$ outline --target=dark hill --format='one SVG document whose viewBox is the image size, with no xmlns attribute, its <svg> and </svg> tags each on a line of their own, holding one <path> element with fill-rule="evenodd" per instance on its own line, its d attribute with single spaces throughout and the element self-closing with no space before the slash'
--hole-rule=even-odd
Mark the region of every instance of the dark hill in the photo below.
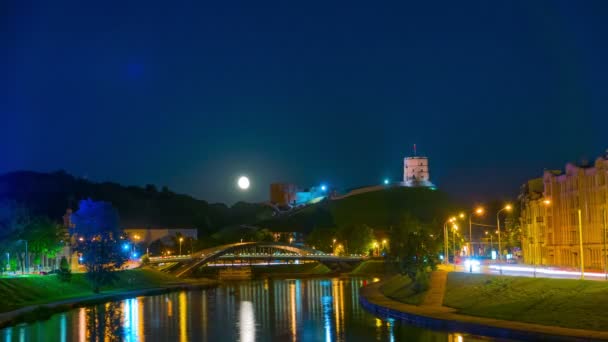
<svg viewBox="0 0 608 342">
<path fill-rule="evenodd" d="M 34 213 L 48 216 L 58 221 L 69 207 L 76 210 L 79 200 L 88 198 L 110 202 L 118 209 L 122 227 L 167 227 L 172 228 L 195 227 L 205 231 L 215 231 L 224 226 L 233 224 L 254 223 L 262 218 L 270 216 L 272 211 L 265 206 L 254 204 L 238 203 L 231 207 L 221 204 L 210 204 L 187 195 L 177 194 L 164 187 L 159 191 L 153 184 L 143 187 L 122 185 L 109 182 L 98 183 L 74 177 L 62 171 L 51 173 L 43 173 L 25 171 L 9 173 L 0 176 L 0 199 L 13 199 L 29 207 Z"/>
<path fill-rule="evenodd" d="M 308 232 L 317 227 L 321 228 L 356 224 L 366 224 L 375 228 L 385 229 L 396 224 L 406 215 L 411 215 L 424 222 L 440 221 L 446 217 L 447 213 L 452 212 L 453 207 L 447 195 L 441 191 L 422 188 L 410 188 L 396 187 L 377 191 L 354 195 L 338 200 L 326 200 L 295 212 L 265 221 L 260 223 L 261 226 L 269 228 L 275 231 L 291 231 Z"/>
</svg>

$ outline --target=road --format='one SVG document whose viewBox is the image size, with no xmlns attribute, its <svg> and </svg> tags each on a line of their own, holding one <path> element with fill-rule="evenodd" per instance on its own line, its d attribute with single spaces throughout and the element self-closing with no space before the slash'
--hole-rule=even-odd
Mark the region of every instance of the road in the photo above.
<svg viewBox="0 0 608 342">
<path fill-rule="evenodd" d="M 500 265 L 496 264 L 492 265 L 473 266 L 472 269 L 468 268 L 462 265 L 457 265 L 454 270 L 453 266 L 446 266 L 446 270 L 452 268 L 454 271 L 459 272 L 491 274 L 499 274 L 513 276 L 535 277 L 567 279 L 580 279 L 581 276 L 580 271 L 569 269 L 565 269 L 553 267 L 536 267 L 529 265 L 511 264 Z M 605 273 L 597 272 L 585 272 L 585 279 L 590 280 L 607 280 Z"/>
</svg>

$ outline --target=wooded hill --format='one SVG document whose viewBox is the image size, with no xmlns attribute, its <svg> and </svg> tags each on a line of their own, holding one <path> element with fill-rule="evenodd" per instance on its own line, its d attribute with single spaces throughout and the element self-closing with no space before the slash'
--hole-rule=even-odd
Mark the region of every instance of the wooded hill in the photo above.
<svg viewBox="0 0 608 342">
<path fill-rule="evenodd" d="M 225 226 L 239 224 L 252 224 L 271 216 L 272 210 L 264 205 L 239 202 L 231 207 L 218 203 L 213 204 L 182 194 L 175 193 L 163 186 L 159 191 L 154 185 L 138 186 L 125 186 L 110 182 L 99 183 L 76 177 L 62 171 L 47 173 L 21 171 L 0 175 L 0 200 L 5 199 L 15 200 L 28 207 L 34 214 L 47 216 L 52 219 L 59 221 L 69 207 L 76 211 L 79 200 L 88 198 L 110 202 L 118 210 L 121 227 L 135 227 L 198 228 L 203 232 L 214 232 Z"/>
</svg>

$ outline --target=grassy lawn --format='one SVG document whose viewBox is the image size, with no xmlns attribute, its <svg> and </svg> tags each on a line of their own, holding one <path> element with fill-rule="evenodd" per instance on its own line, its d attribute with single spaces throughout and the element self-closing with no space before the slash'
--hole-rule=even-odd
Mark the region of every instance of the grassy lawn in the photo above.
<svg viewBox="0 0 608 342">
<path fill-rule="evenodd" d="M 483 275 L 475 274 L 449 273 L 444 305 L 457 309 L 463 314 L 558 326 L 596 330 L 608 330 L 608 315 L 605 310 L 608 306 L 608 284 L 604 282 L 563 279 L 552 279 Z"/>
<path fill-rule="evenodd" d="M 351 273 L 353 275 L 374 275 L 397 274 L 397 265 L 388 263 L 382 260 L 368 260 L 359 264 Z"/>
<path fill-rule="evenodd" d="M 407 304 L 418 305 L 423 301 L 426 292 L 415 293 L 413 289 L 413 284 L 409 277 L 402 275 L 398 275 L 393 277 L 388 280 L 380 287 L 380 291 L 387 297 L 397 301 L 402 302 Z"/>
<path fill-rule="evenodd" d="M 71 282 L 67 283 L 61 283 L 55 275 L 6 278 L 0 278 L 0 312 L 11 311 L 28 305 L 41 304 L 67 299 L 93 295 L 92 290 L 83 273 L 73 274 Z M 128 290 L 151 288 L 184 282 L 176 277 L 153 270 L 147 269 L 137 269 L 118 272 L 119 280 L 114 286 L 102 288 L 102 293 L 113 293 Z"/>
</svg>

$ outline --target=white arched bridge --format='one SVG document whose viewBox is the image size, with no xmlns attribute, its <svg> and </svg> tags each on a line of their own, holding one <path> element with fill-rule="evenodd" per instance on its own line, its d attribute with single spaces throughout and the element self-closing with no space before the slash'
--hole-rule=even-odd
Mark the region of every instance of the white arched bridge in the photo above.
<svg viewBox="0 0 608 342">
<path fill-rule="evenodd" d="M 182 265 L 175 270 L 175 274 L 180 277 L 187 276 L 200 267 L 219 260 L 263 261 L 280 260 L 305 260 L 316 261 L 327 264 L 338 263 L 357 263 L 368 258 L 360 255 L 340 256 L 324 253 L 314 249 L 296 245 L 273 242 L 243 242 L 217 246 L 199 251 L 188 255 L 160 257 L 150 257 L 150 263 L 156 264 L 161 263 L 179 263 Z"/>
</svg>

